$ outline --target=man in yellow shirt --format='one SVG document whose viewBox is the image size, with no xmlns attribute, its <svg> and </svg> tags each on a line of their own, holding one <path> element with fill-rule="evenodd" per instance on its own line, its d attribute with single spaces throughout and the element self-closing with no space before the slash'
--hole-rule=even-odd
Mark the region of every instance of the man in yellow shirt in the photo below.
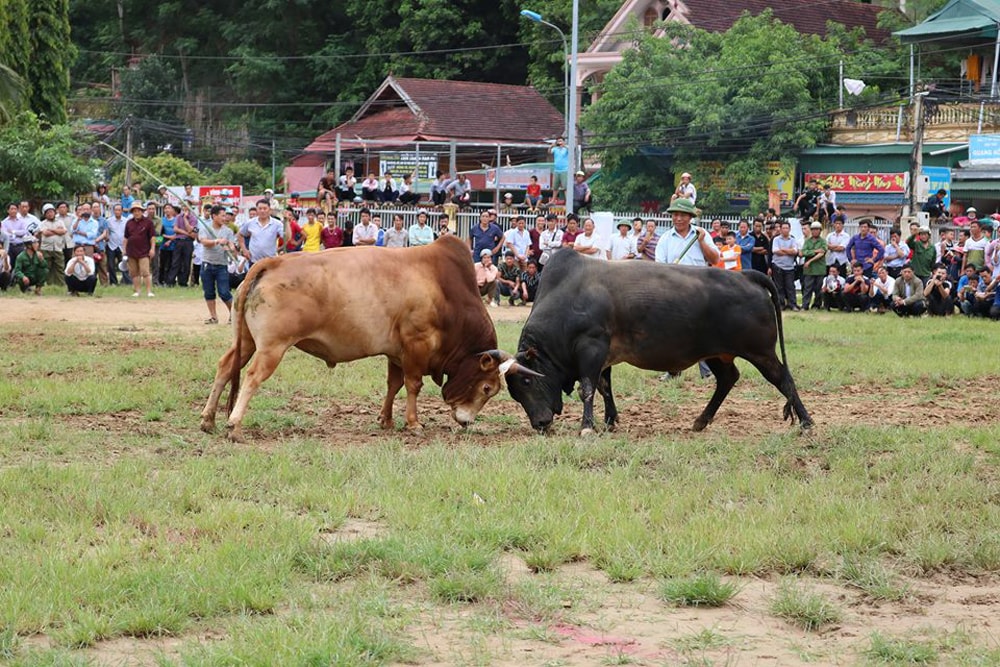
<svg viewBox="0 0 1000 667">
<path fill-rule="evenodd" d="M 309 208 L 306 212 L 306 222 L 301 228 L 304 241 L 302 249 L 305 252 L 318 252 L 322 250 L 321 237 L 323 226 L 317 219 L 317 212 L 315 208 Z"/>
</svg>

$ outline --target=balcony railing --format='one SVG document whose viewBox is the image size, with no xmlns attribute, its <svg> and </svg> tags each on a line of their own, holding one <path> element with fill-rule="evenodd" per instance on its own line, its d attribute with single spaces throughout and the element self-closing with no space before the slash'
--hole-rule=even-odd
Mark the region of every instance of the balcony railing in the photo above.
<svg viewBox="0 0 1000 667">
<path fill-rule="evenodd" d="M 835 143 L 846 144 L 862 144 L 912 140 L 913 128 L 913 105 L 907 105 L 854 110 L 849 109 L 833 112 L 829 138 Z M 985 102 L 981 103 L 942 103 L 931 106 L 925 123 L 924 142 L 966 142 L 970 134 L 983 133 L 992 133 L 1000 131 L 1000 102 Z"/>
</svg>

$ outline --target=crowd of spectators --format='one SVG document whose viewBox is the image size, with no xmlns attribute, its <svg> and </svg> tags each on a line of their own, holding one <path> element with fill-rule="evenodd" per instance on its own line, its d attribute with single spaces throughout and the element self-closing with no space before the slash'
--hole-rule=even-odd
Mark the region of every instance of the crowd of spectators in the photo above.
<svg viewBox="0 0 1000 667">
<path fill-rule="evenodd" d="M 407 247 L 427 244 L 442 235 L 453 233 L 450 216 L 421 210 L 409 228 L 398 210 L 362 208 L 356 222 L 321 207 L 281 211 L 269 190 L 241 222 L 234 206 L 201 204 L 186 185 L 184 196 L 172 196 L 164 185 L 147 201 L 139 183 L 125 189 L 115 200 L 101 183 L 88 201 L 71 208 L 68 202 L 44 203 L 37 218 L 26 200 L 10 204 L 0 227 L 0 290 L 13 286 L 39 295 L 47 284 L 73 295 L 93 294 L 97 285 L 132 284 L 134 297 L 154 295 L 153 287 L 203 286 L 212 322 L 218 320 L 214 305 L 217 297 L 228 305 L 232 292 L 254 262 L 281 252 L 313 252 L 341 246 Z M 992 240 L 992 220 L 978 218 L 971 208 L 962 227 L 940 227 L 940 240 L 932 243 L 930 228 L 911 224 L 908 230 L 892 229 L 884 239 L 864 220 L 854 236 L 843 231 L 846 216 L 829 192 L 817 195 L 812 211 L 825 222 L 805 216 L 801 238 L 791 235 L 791 224 L 772 211 L 739 222 L 735 230 L 716 218 L 706 230 L 715 247 L 696 250 L 705 263 L 727 270 L 759 271 L 773 278 L 783 309 L 945 315 L 956 313 L 1000 319 L 997 284 L 1000 279 L 1000 240 Z M 610 261 L 665 261 L 663 238 L 655 220 L 620 222 L 610 238 L 600 238 L 591 218 L 545 211 L 537 206 L 524 212 L 510 207 L 513 224 L 506 232 L 500 226 L 496 209 L 484 210 L 469 231 L 470 254 L 481 293 L 494 308 L 505 298 L 510 305 L 532 303 L 545 265 L 556 252 L 573 251 L 594 259 Z M 337 203 L 350 194 L 354 184 L 350 171 L 336 179 L 332 170 L 320 181 L 319 202 Z M 670 204 L 677 211 L 695 211 L 693 201 L 679 195 L 696 193 L 686 173 Z M 389 173 L 383 193 L 396 184 Z M 406 195 L 407 178 L 399 184 Z"/>
</svg>

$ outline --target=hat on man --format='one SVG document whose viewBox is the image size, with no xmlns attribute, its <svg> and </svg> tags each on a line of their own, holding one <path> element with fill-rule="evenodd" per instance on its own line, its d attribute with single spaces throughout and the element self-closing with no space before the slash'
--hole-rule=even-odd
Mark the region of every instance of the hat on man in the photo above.
<svg viewBox="0 0 1000 667">
<path fill-rule="evenodd" d="M 822 229 L 822 225 L 819 221 L 815 221 L 810 224 L 810 229 Z"/>
<path fill-rule="evenodd" d="M 577 176 L 585 176 L 585 172 L 581 171 L 578 171 L 574 174 Z"/>
<path fill-rule="evenodd" d="M 512 193 L 508 193 L 505 193 L 503 197 L 505 199 L 512 199 L 513 197 Z"/>
<path fill-rule="evenodd" d="M 925 226 L 922 226 L 918 228 L 918 234 L 922 234 L 924 233 L 929 234 L 931 233 L 929 228 Z"/>
<path fill-rule="evenodd" d="M 144 207 L 142 203 L 138 201 L 134 201 L 131 205 L 130 207 L 130 211 L 138 209 L 143 211 L 145 207 Z"/>
<path fill-rule="evenodd" d="M 684 198 L 678 198 L 667 208 L 667 212 L 672 213 L 678 212 L 682 213 L 686 213 L 696 217 L 699 213 L 697 209 L 690 199 Z"/>
<path fill-rule="evenodd" d="M 692 177 L 690 173 L 689 172 L 685 172 L 681 174 L 681 178 L 686 178 L 691 179 Z"/>
<path fill-rule="evenodd" d="M 45 203 L 42 208 L 42 212 L 43 214 L 50 210 L 55 210 L 55 206 L 54 206 L 50 203 Z"/>
<path fill-rule="evenodd" d="M 264 194 L 268 195 L 272 195 L 274 194 L 274 190 L 270 188 L 266 188 L 264 191 Z"/>
<path fill-rule="evenodd" d="M 480 257 L 491 256 L 492 252 L 488 249 L 483 249 L 480 253 Z"/>
<path fill-rule="evenodd" d="M 159 191 L 168 189 L 166 185 L 164 184 L 160 184 L 157 189 Z"/>
<path fill-rule="evenodd" d="M 617 228 L 621 228 L 624 227 L 630 230 L 632 226 L 630 222 L 623 220 L 617 224 Z"/>
<path fill-rule="evenodd" d="M 977 209 L 974 207 L 969 207 L 966 209 L 966 213 L 967 215 L 970 213 L 977 213 Z"/>
</svg>

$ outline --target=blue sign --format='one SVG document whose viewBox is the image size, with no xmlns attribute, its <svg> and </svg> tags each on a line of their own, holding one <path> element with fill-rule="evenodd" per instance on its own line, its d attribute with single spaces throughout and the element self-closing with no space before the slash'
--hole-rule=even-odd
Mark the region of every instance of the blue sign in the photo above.
<svg viewBox="0 0 1000 667">
<path fill-rule="evenodd" d="M 943 201 L 946 211 L 950 205 L 951 187 L 951 169 L 948 167 L 938 167 L 922 166 L 922 174 L 928 177 L 929 181 L 928 196 L 936 194 L 938 190 L 943 189 L 947 191 L 947 194 Z"/>
<path fill-rule="evenodd" d="M 1000 134 L 976 135 L 971 135 L 969 139 L 969 160 L 971 163 L 994 162 L 992 163 L 1000 162 Z"/>
</svg>

